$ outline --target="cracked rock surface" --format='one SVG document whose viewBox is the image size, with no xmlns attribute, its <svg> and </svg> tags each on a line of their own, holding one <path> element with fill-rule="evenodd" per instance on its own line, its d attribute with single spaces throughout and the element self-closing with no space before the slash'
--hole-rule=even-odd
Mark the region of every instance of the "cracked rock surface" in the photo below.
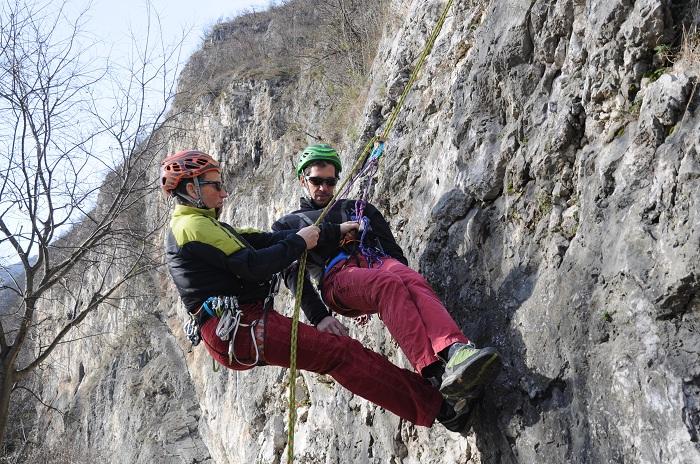
<svg viewBox="0 0 700 464">
<path fill-rule="evenodd" d="M 391 133 L 370 201 L 386 214 L 412 266 L 428 279 L 466 334 L 479 345 L 496 345 L 504 357 L 504 370 L 481 402 L 472 434 L 467 439 L 438 427 L 416 428 L 340 388 L 331 378 L 305 373 L 298 378 L 299 408 L 295 447 L 297 463 L 700 463 L 700 96 L 697 71 L 668 69 L 655 81 L 648 76 L 659 68 L 654 47 L 675 42 L 688 2 L 607 0 L 468 1 L 457 1 Z M 155 288 L 165 296 L 158 307 L 129 316 L 136 321 L 148 321 L 148 336 L 123 344 L 117 354 L 95 358 L 93 341 L 75 347 L 68 365 L 74 387 L 57 390 L 79 422 L 64 426 L 52 421 L 46 429 L 47 440 L 88 440 L 119 462 L 286 462 L 286 371 L 268 366 L 248 372 L 213 372 L 202 347 L 189 354 L 179 327 L 183 316 L 166 275 Z M 223 219 L 242 225 L 265 228 L 286 211 L 293 209 L 301 192 L 294 180 L 289 157 L 312 140 L 304 134 L 320 134 L 339 148 L 348 167 L 365 141 L 328 132 L 324 123 L 334 113 L 313 75 L 232 81 L 219 95 L 205 99 L 179 122 L 187 129 L 171 134 L 170 151 L 194 146 L 221 159 L 230 194 Z M 362 99 L 357 135 L 380 132 L 444 3 L 426 0 L 389 1 L 383 36 Z M 351 335 L 406 368 L 408 364 L 377 317 L 364 327 L 352 326 Z M 78 389 L 75 381 L 80 365 L 89 367 Z M 286 292 L 275 304 L 280 312 L 290 305 Z M 155 196 L 147 207 L 162 211 L 166 206 Z"/>
</svg>

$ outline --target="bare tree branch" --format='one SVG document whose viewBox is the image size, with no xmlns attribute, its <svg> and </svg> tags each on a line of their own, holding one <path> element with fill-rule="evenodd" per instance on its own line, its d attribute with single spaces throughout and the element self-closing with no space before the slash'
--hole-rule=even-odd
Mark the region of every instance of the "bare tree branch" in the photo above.
<svg viewBox="0 0 700 464">
<path fill-rule="evenodd" d="M 2 283 L 0 290 L 18 299 L 17 309 L 4 312 L 0 321 L 0 447 L 3 440 L 12 385 L 47 366 L 60 366 L 54 355 L 62 353 L 55 348 L 105 332 L 97 327 L 81 326 L 89 315 L 104 307 L 119 307 L 142 295 L 131 282 L 152 271 L 161 263 L 154 259 L 155 235 L 165 220 L 160 217 L 144 218 L 144 198 L 158 188 L 152 173 L 167 141 L 153 134 L 178 114 L 169 110 L 175 91 L 180 51 L 164 45 L 159 17 L 148 4 L 146 14 L 149 20 L 146 39 L 134 40 L 133 54 L 126 65 L 97 61 L 84 52 L 85 42 L 81 31 L 88 9 L 79 12 L 67 25 L 68 8 L 47 0 L 28 4 L 21 0 L 10 0 L 0 5 L 0 246 L 2 250 L 0 269 L 6 261 L 23 263 L 23 285 L 19 285 L 20 278 L 8 274 L 15 285 Z M 148 96 L 155 91 L 161 98 L 157 103 Z M 110 106 L 103 103 L 109 92 Z"/>
<path fill-rule="evenodd" d="M 118 281 L 114 283 L 104 292 L 100 291 L 93 293 L 85 308 L 72 320 L 61 329 L 43 352 L 32 362 L 24 368 L 17 370 L 16 375 L 16 379 L 21 379 L 47 359 L 50 354 L 69 332 L 73 328 L 78 325 L 91 313 L 97 309 L 127 282 L 132 279 L 151 270 L 144 267 L 137 261 Z M 101 289 L 106 283 L 106 275 L 104 275 L 100 287 Z"/>
<path fill-rule="evenodd" d="M 23 390 L 27 392 L 31 395 L 41 404 L 48 409 L 58 413 L 62 416 L 67 414 L 66 412 L 62 411 L 47 403 L 43 401 L 43 399 L 32 390 L 24 386 L 20 385 L 16 385 L 13 390 Z"/>
</svg>

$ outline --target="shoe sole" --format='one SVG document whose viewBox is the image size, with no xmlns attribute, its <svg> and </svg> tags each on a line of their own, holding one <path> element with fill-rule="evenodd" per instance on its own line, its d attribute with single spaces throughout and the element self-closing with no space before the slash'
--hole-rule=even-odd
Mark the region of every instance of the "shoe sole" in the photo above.
<svg viewBox="0 0 700 464">
<path fill-rule="evenodd" d="M 461 407 L 467 407 L 466 412 L 462 413 L 460 409 L 455 408 L 457 411 L 458 416 L 449 421 L 446 425 L 443 421 L 443 424 L 448 431 L 459 433 L 464 436 L 468 436 L 468 433 L 472 427 L 475 405 L 473 404 L 466 403 L 466 400 L 460 400 L 465 402 Z"/>
<path fill-rule="evenodd" d="M 439 390 L 443 396 L 449 398 L 477 398 L 480 394 L 482 389 L 480 387 L 494 380 L 501 368 L 501 363 L 500 356 L 494 348 L 488 347 L 481 350 L 475 359 L 461 367 L 449 376 L 444 379 Z"/>
</svg>

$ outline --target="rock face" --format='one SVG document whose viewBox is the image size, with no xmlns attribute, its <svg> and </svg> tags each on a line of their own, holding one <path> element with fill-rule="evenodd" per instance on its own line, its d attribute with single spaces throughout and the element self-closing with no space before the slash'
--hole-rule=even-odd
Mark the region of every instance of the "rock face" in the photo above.
<svg viewBox="0 0 700 464">
<path fill-rule="evenodd" d="M 297 462 L 488 463 L 685 463 L 700 462 L 700 133 L 698 65 L 680 71 L 664 65 L 658 46 L 679 44 L 681 27 L 698 16 L 697 2 L 595 0 L 474 1 L 457 1 L 390 135 L 371 201 L 385 212 L 411 264 L 430 281 L 466 334 L 479 344 L 499 347 L 506 369 L 484 397 L 470 438 L 447 432 L 440 426 L 419 429 L 348 393 L 326 377 L 305 373 L 297 379 L 300 405 L 295 444 Z M 66 371 L 47 384 L 73 419 L 47 418 L 41 433 L 48 447 L 72 441 L 80 456 L 92 448 L 110 462 L 285 462 L 287 371 L 269 366 L 247 372 L 213 372 L 203 347 L 190 352 L 179 327 L 183 316 L 166 274 L 147 287 L 163 295 L 158 307 L 131 309 L 120 323 L 115 317 L 108 340 L 89 340 L 67 349 Z M 230 81 L 219 94 L 203 96 L 181 122 L 188 129 L 165 134 L 172 150 L 195 146 L 221 159 L 231 194 L 223 218 L 235 224 L 265 228 L 296 203 L 299 195 L 290 160 L 315 134 L 339 147 L 348 167 L 369 136 L 380 132 L 444 3 L 424 0 L 393 0 L 387 7 L 383 33 L 366 86 L 355 94 L 353 105 L 365 114 L 338 127 L 328 127 L 337 116 L 322 78 L 307 70 L 299 74 Z M 367 327 L 353 327 L 352 335 L 406 368 L 406 361 L 376 317 Z M 153 197 L 149 207 L 161 211 L 168 206 Z M 275 21 L 266 23 L 266 34 L 275 35 Z M 289 295 L 276 301 L 283 312 Z"/>
</svg>

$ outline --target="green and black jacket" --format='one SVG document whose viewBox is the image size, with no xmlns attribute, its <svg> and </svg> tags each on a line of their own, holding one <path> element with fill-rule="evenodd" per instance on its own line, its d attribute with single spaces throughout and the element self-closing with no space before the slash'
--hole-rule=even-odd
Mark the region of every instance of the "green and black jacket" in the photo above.
<svg viewBox="0 0 700 464">
<path fill-rule="evenodd" d="M 216 211 L 212 209 L 203 209 L 177 204 L 173 213 L 165 243 L 167 261 L 170 273 L 187 310 L 192 312 L 197 310 L 209 296 L 236 295 L 241 303 L 248 303 L 262 300 L 267 296 L 271 277 L 284 269 L 301 256 L 306 247 L 305 242 L 294 230 L 267 233 L 250 229 L 236 229 L 216 219 Z M 340 237 L 339 225 L 322 226 L 321 240 L 338 241 Z"/>
</svg>

